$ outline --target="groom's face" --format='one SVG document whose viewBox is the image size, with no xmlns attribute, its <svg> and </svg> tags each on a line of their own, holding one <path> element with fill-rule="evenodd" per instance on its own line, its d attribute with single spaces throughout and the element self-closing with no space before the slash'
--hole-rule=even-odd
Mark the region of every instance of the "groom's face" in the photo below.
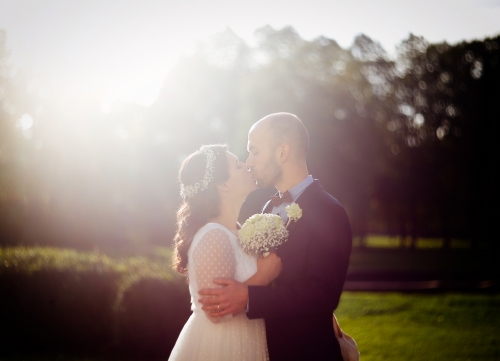
<svg viewBox="0 0 500 361">
<path fill-rule="evenodd" d="M 266 132 L 264 125 L 258 125 L 250 130 L 248 138 L 248 143 L 247 148 L 249 155 L 246 162 L 256 183 L 259 188 L 263 188 L 275 185 L 281 180 L 282 174 L 281 168 L 276 160 L 276 149 L 273 149 L 273 142 L 270 136 L 270 132 Z"/>
</svg>

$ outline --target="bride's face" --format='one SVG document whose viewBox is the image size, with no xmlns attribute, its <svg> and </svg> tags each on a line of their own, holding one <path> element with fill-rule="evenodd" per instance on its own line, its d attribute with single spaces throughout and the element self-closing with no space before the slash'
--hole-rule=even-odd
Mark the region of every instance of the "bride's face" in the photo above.
<svg viewBox="0 0 500 361">
<path fill-rule="evenodd" d="M 225 183 L 228 187 L 231 193 L 238 197 L 241 196 L 245 197 L 254 190 L 256 189 L 256 186 L 248 167 L 245 163 L 240 162 L 236 156 L 232 153 L 228 151 L 226 154 L 230 174 L 229 178 Z"/>
</svg>

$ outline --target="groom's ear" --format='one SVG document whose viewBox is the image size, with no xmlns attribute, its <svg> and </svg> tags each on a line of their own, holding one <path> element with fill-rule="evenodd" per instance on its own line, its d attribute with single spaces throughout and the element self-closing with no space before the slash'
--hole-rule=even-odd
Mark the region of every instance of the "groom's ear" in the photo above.
<svg viewBox="0 0 500 361">
<path fill-rule="evenodd" d="M 285 143 L 282 143 L 276 150 L 276 155 L 277 159 L 279 162 L 283 162 L 287 160 L 289 158 L 291 150 L 289 144 Z"/>
</svg>

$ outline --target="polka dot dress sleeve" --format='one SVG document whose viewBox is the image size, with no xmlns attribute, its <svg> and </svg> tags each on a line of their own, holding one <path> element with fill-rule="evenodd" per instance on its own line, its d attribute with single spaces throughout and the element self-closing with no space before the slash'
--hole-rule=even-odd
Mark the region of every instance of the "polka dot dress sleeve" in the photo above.
<svg viewBox="0 0 500 361">
<path fill-rule="evenodd" d="M 223 287 L 213 283 L 213 279 L 218 277 L 223 278 L 235 278 L 236 261 L 234 251 L 229 236 L 224 230 L 216 228 L 209 231 L 200 239 L 194 250 L 192 255 L 195 267 L 195 272 L 198 284 L 198 289 L 215 288 Z M 212 322 L 219 322 L 222 318 L 212 318 L 208 312 L 204 312 Z M 222 320 L 230 317 L 224 316 Z"/>
</svg>

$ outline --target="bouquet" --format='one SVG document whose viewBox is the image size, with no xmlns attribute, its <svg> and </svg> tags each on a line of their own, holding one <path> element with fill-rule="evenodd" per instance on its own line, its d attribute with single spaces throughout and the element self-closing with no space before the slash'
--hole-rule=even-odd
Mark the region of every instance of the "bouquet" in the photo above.
<svg viewBox="0 0 500 361">
<path fill-rule="evenodd" d="M 288 232 L 280 216 L 272 214 L 255 214 L 246 221 L 238 232 L 238 235 L 244 251 L 249 254 L 254 255 L 265 255 L 286 241 L 288 237 Z"/>
<path fill-rule="evenodd" d="M 274 250 L 288 239 L 289 234 L 287 228 L 291 221 L 297 221 L 302 215 L 302 211 L 297 203 L 293 203 L 285 208 L 289 218 L 287 225 L 285 226 L 282 219 L 279 215 L 269 214 L 256 214 L 247 219 L 241 228 L 238 232 L 238 236 L 242 245 L 243 250 L 248 254 L 256 256 L 262 255 L 266 256 L 270 252 Z"/>
</svg>

